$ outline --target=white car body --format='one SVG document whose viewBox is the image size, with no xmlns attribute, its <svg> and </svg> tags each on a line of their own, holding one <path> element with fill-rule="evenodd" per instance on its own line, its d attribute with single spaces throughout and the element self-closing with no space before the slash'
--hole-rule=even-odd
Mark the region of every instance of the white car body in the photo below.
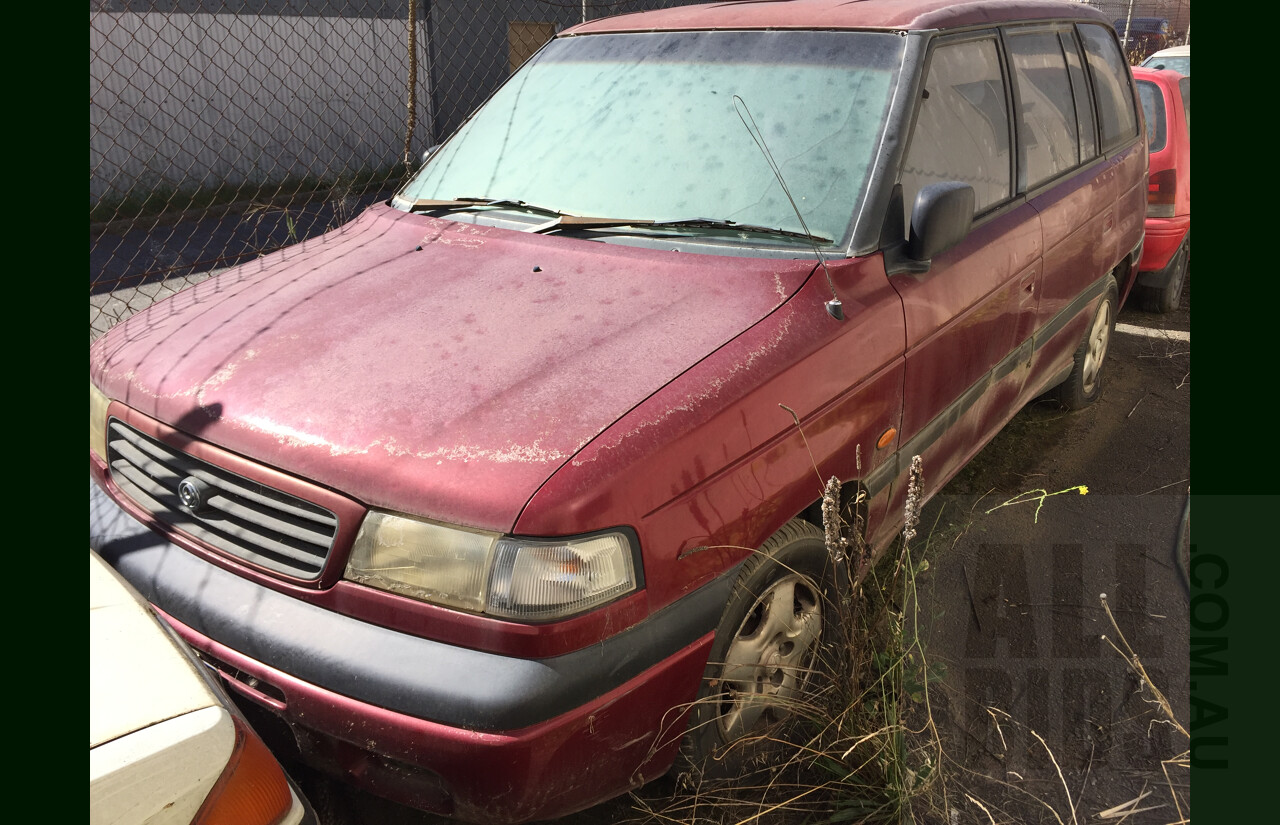
<svg viewBox="0 0 1280 825">
<path fill-rule="evenodd" d="M 1190 76 L 1189 64 L 1190 50 L 1189 45 L 1171 47 L 1155 52 L 1143 61 L 1142 67 L 1156 69 L 1170 69 L 1184 75 Z"/>
<path fill-rule="evenodd" d="M 224 774 L 237 748 L 237 716 L 225 696 L 203 673 L 187 647 L 161 625 L 147 603 L 91 550 L 90 589 L 90 822 L 94 825 L 189 825 L 197 816 Z M 271 814 L 270 825 L 298 825 L 309 812 L 294 788 L 289 787 L 289 802 L 282 814 Z M 257 736 L 241 721 L 244 738 Z M 273 781 L 289 783 L 282 772 Z"/>
</svg>

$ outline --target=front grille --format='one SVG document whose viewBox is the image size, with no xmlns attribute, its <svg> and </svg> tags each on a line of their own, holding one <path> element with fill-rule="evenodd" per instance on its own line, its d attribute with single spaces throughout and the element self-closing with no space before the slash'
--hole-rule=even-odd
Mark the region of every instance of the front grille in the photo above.
<svg viewBox="0 0 1280 825">
<path fill-rule="evenodd" d="M 150 437 L 113 418 L 108 424 L 108 461 L 114 482 L 123 492 L 160 521 L 230 555 L 278 573 L 311 581 L 319 576 L 334 541 L 339 519 L 333 512 L 305 500 L 234 474 Z M 201 503 L 194 510 L 182 502 L 178 487 L 187 480 L 199 491 Z"/>
</svg>

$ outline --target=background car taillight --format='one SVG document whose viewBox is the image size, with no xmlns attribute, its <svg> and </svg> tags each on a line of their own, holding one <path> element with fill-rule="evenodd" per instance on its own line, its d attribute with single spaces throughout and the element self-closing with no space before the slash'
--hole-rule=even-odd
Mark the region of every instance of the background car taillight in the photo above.
<svg viewBox="0 0 1280 825">
<path fill-rule="evenodd" d="M 1176 171 L 1172 169 L 1167 169 L 1151 174 L 1149 178 L 1147 199 L 1148 203 L 1147 212 L 1148 217 L 1172 218 L 1174 214 L 1177 185 Z"/>
<path fill-rule="evenodd" d="M 236 733 L 236 746 L 225 772 L 206 800 L 193 825 L 276 825 L 291 811 L 292 796 L 288 781 L 278 763 L 262 741 L 241 718 L 236 717 L 234 721 Z"/>
</svg>

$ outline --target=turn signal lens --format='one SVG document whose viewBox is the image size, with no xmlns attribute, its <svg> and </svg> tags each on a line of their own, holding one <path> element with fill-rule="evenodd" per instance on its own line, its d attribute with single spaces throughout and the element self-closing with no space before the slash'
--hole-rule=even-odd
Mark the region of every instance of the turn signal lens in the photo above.
<svg viewBox="0 0 1280 825">
<path fill-rule="evenodd" d="M 513 538 L 499 540 L 491 580 L 488 613 L 509 618 L 542 620 L 561 618 L 578 613 L 634 590 L 636 583 L 630 544 L 623 534 L 609 533 L 588 538 L 545 542 Z"/>
<path fill-rule="evenodd" d="M 293 804 L 293 795 L 282 768 L 262 741 L 238 716 L 235 720 L 236 736 L 236 747 L 222 777 L 211 792 L 194 821 L 194 825 L 276 825 L 288 814 Z"/>
</svg>

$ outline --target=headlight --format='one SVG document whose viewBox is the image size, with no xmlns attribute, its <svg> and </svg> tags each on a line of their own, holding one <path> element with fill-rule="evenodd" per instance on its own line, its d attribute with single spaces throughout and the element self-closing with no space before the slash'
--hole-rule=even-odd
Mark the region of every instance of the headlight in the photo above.
<svg viewBox="0 0 1280 825">
<path fill-rule="evenodd" d="M 90 450 L 105 462 L 107 453 L 106 442 L 106 413 L 111 400 L 91 383 L 90 388 Z"/>
<path fill-rule="evenodd" d="M 345 577 L 357 582 L 422 600 L 478 612 L 484 609 L 489 562 L 499 534 L 467 530 L 435 523 L 372 511 L 365 518 L 356 539 Z"/>
<path fill-rule="evenodd" d="M 636 589 L 636 580 L 631 545 L 624 533 L 612 532 L 576 539 L 540 540 L 514 538 L 375 511 L 368 514 L 358 533 L 346 573 L 346 579 L 409 597 L 479 613 L 525 620 L 557 619 L 577 614 Z"/>
</svg>

